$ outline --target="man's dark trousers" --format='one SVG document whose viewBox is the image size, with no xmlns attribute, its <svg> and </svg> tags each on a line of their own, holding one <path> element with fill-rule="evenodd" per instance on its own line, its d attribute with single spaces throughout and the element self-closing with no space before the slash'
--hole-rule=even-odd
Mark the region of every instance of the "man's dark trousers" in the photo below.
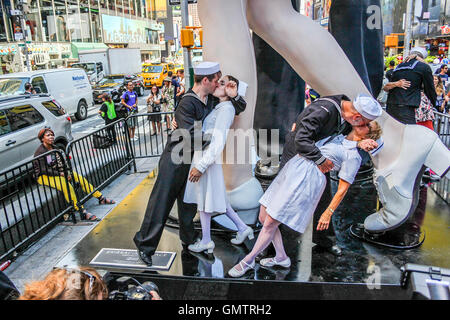
<svg viewBox="0 0 450 320">
<path fill-rule="evenodd" d="M 177 199 L 179 227 L 179 235 L 182 242 L 187 245 L 194 243 L 195 237 L 195 233 L 193 219 L 197 212 L 197 208 L 195 204 L 187 204 L 183 202 L 184 195 L 190 167 L 190 164 L 176 164 L 172 162 L 171 153 L 166 146 L 160 159 L 158 176 L 149 199 L 144 219 L 142 223 L 140 231 L 135 234 L 134 241 L 138 249 L 150 256 L 154 254 L 159 243 L 166 221 L 175 202 Z"/>
</svg>

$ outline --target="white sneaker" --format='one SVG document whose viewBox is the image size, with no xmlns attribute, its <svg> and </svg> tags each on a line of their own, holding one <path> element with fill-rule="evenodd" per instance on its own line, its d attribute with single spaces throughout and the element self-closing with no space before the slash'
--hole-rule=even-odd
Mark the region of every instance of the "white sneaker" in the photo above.
<svg viewBox="0 0 450 320">
<path fill-rule="evenodd" d="M 285 268 L 289 268 L 291 265 L 291 261 L 289 257 L 288 258 L 282 261 L 276 261 L 275 257 L 271 258 L 266 258 L 259 261 L 260 265 L 266 267 L 272 267 L 277 265 Z"/>
<path fill-rule="evenodd" d="M 206 251 L 209 253 L 212 253 L 215 247 L 215 243 L 212 241 L 206 244 L 202 244 L 201 241 L 199 241 L 195 243 L 188 246 L 189 251 L 198 252 L 196 253 Z"/>
<path fill-rule="evenodd" d="M 250 265 L 246 263 L 246 262 L 242 260 L 239 264 L 234 266 L 233 268 L 228 271 L 228 274 L 232 277 L 239 277 L 243 276 L 246 272 L 254 268 L 255 264 L 255 261 L 253 261 Z M 241 270 L 237 270 L 236 266 L 240 266 Z"/>
<path fill-rule="evenodd" d="M 251 241 L 254 237 L 254 233 L 252 228 L 251 227 L 247 227 L 243 232 L 237 232 L 237 233 L 235 238 L 231 239 L 231 243 L 237 245 L 242 244 L 248 236 L 249 241 L 250 239 Z"/>
</svg>

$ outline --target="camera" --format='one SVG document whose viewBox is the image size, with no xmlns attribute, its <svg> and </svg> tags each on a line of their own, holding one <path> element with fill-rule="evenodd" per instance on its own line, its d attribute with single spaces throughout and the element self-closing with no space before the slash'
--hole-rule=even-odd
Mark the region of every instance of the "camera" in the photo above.
<svg viewBox="0 0 450 320">
<path fill-rule="evenodd" d="M 124 276 L 119 278 L 115 281 L 118 287 L 118 289 L 110 292 L 109 296 L 109 300 L 152 300 L 152 295 L 149 291 L 155 291 L 159 294 L 159 290 L 156 284 L 152 283 L 154 282 L 147 281 L 142 284 L 135 279 L 131 277 Z"/>
</svg>

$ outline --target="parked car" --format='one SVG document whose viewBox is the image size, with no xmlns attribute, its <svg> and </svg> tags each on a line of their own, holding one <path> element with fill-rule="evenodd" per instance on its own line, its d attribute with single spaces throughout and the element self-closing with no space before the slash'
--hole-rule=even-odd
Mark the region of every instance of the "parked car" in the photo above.
<svg viewBox="0 0 450 320">
<path fill-rule="evenodd" d="M 71 119 L 69 115 L 60 104 L 49 95 L 45 94 L 35 95 L 27 95 L 29 94 L 6 97 L 0 97 L 0 172 L 13 167 L 20 163 L 32 159 L 35 151 L 41 143 L 37 137 L 39 131 L 45 127 L 49 127 L 55 132 L 55 146 L 60 149 L 64 150 L 69 142 L 73 140 L 71 128 Z"/>
<path fill-rule="evenodd" d="M 134 90 L 138 96 L 144 96 L 144 88 L 142 80 L 139 76 L 133 75 L 111 75 L 103 78 L 98 85 L 95 86 L 93 92 L 93 96 L 95 103 L 102 103 L 100 96 L 104 93 L 109 93 L 111 96 L 114 102 L 120 102 L 121 95 L 127 90 L 126 85 L 129 81 L 133 82 L 135 86 Z"/>
<path fill-rule="evenodd" d="M 71 68 L 60 69 L 42 70 L 28 72 L 14 73 L 0 76 L 0 96 L 4 96 L 21 94 L 25 91 L 24 87 L 27 82 L 31 83 L 37 93 L 42 93 L 49 94 L 61 104 L 70 115 L 74 115 L 78 120 L 82 120 L 86 119 L 88 111 L 88 106 L 93 106 L 94 104 L 92 97 L 92 88 L 90 84 L 86 73 L 83 69 Z"/>
</svg>

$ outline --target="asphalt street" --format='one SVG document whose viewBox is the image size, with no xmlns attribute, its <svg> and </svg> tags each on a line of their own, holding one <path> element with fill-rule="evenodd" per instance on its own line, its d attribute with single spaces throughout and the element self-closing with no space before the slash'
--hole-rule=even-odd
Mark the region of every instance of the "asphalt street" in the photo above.
<svg viewBox="0 0 450 320">
<path fill-rule="evenodd" d="M 98 113 L 101 104 L 97 104 L 88 109 L 88 116 L 85 120 L 79 121 L 74 117 L 72 117 L 72 132 L 74 139 L 80 138 L 81 137 L 103 127 L 104 125 L 104 121 Z M 145 90 L 144 95 L 138 98 L 138 105 L 139 113 L 146 113 L 147 107 L 145 102 L 150 91 L 151 90 Z"/>
</svg>

